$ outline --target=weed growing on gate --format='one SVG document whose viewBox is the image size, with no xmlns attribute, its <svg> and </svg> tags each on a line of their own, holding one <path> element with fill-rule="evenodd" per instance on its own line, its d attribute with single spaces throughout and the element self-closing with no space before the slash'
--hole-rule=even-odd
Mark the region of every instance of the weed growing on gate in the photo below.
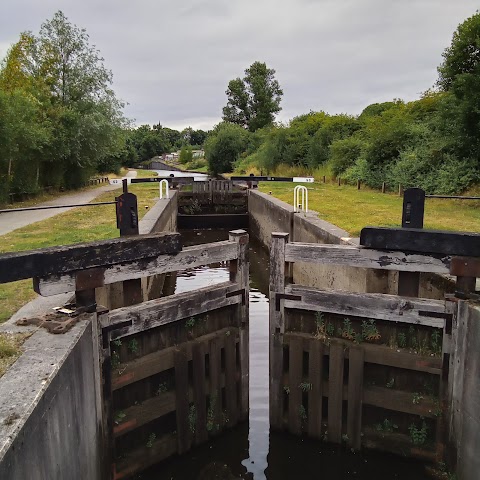
<svg viewBox="0 0 480 480">
<path fill-rule="evenodd" d="M 191 405 L 189 409 L 188 420 L 189 424 L 189 428 L 191 432 L 191 433 L 195 433 L 196 428 L 197 414 L 195 405 Z"/>
<path fill-rule="evenodd" d="M 422 417 L 422 425 L 418 428 L 415 424 L 411 424 L 408 429 L 410 434 L 410 438 L 413 444 L 417 446 L 421 446 L 425 444 L 427 440 L 428 434 L 428 428 L 426 422 Z"/>
<path fill-rule="evenodd" d="M 156 440 L 156 435 L 155 433 L 151 433 L 148 438 L 146 445 L 146 448 L 152 448 L 155 440 Z"/>
<path fill-rule="evenodd" d="M 387 419 L 384 419 L 384 421 L 375 425 L 375 428 L 378 432 L 391 433 L 398 429 L 398 426 L 391 421 Z"/>
<path fill-rule="evenodd" d="M 136 339 L 132 339 L 128 342 L 127 347 L 130 353 L 137 354 L 139 350 L 139 345 L 137 340 Z"/>
</svg>

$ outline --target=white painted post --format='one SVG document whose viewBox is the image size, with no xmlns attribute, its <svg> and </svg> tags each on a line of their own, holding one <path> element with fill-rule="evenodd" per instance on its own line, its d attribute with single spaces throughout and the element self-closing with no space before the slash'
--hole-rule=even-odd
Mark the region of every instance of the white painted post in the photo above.
<svg viewBox="0 0 480 480">
<path fill-rule="evenodd" d="M 165 195 L 168 200 L 169 198 L 169 187 L 168 180 L 164 179 L 162 179 L 159 184 L 159 195 L 161 200 L 163 197 L 163 191 L 162 186 L 165 185 Z"/>
</svg>

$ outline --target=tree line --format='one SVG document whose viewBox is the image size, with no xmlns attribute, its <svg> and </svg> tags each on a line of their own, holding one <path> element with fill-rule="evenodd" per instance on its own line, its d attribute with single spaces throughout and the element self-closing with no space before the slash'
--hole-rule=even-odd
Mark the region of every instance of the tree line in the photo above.
<svg viewBox="0 0 480 480">
<path fill-rule="evenodd" d="M 123 103 L 115 95 L 112 88 L 112 72 L 106 68 L 99 51 L 90 44 L 86 31 L 72 24 L 60 10 L 53 17 L 42 24 L 38 33 L 24 32 L 16 43 L 10 48 L 0 66 L 0 203 L 5 203 L 12 194 L 35 194 L 48 187 L 55 189 L 68 189 L 81 187 L 93 174 L 118 171 L 121 166 L 132 166 L 158 155 L 178 149 L 185 145 L 203 145 L 207 132 L 187 128 L 180 132 L 157 125 L 153 126 L 145 125 L 135 128 L 123 113 Z"/>
<path fill-rule="evenodd" d="M 244 80 L 238 79 L 230 82 L 227 92 L 228 103 L 224 110 L 223 122 L 216 126 L 207 139 L 205 149 L 210 168 L 215 173 L 233 171 L 246 172 L 254 168 L 269 174 L 284 165 L 331 173 L 353 183 L 358 180 L 377 189 L 384 182 L 393 189 L 400 184 L 405 187 L 421 187 L 429 193 L 446 194 L 459 193 L 480 181 L 480 12 L 461 23 L 455 32 L 450 46 L 443 52 L 443 61 L 438 68 L 439 77 L 436 85 L 415 101 L 405 102 L 399 99 L 367 106 L 360 115 L 330 115 L 322 111 L 306 113 L 295 118 L 286 125 L 273 124 L 273 115 L 280 110 L 281 90 L 272 70 L 257 62 L 248 69 Z M 266 113 L 251 116 L 251 105 L 259 105 L 254 97 L 266 99 Z M 260 125 L 248 120 L 259 117 L 268 119 Z M 249 85 L 255 85 L 256 91 L 250 90 Z"/>
</svg>

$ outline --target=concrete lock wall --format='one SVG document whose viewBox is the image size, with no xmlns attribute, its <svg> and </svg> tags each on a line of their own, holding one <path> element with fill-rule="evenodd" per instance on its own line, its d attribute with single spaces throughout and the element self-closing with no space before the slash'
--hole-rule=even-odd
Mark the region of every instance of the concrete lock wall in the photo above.
<svg viewBox="0 0 480 480">
<path fill-rule="evenodd" d="M 7 480 L 66 480 L 101 480 L 101 458 L 100 437 L 101 413 L 98 400 L 99 386 L 96 377 L 92 336 L 92 327 L 89 319 L 79 322 L 69 333 L 62 335 L 53 335 L 40 328 L 24 343 L 25 352 L 0 380 L 0 478 Z"/>
<path fill-rule="evenodd" d="M 450 413 L 450 437 L 457 452 L 457 472 L 459 480 L 478 480 L 480 469 L 480 457 L 479 453 L 480 443 L 480 305 L 470 305 L 466 302 L 460 302 L 457 323 L 457 332 L 453 359 L 454 379 L 452 391 L 452 403 Z"/>
<path fill-rule="evenodd" d="M 319 218 L 317 212 L 293 212 L 292 206 L 271 196 L 255 190 L 250 190 L 248 201 L 251 231 L 265 246 L 269 247 L 272 232 L 288 232 L 290 241 L 329 244 L 345 244 L 358 245 L 359 239 L 350 237 L 347 232 Z M 346 291 L 396 294 L 398 286 L 398 272 L 350 267 L 306 264 L 298 262 L 293 265 L 293 276 L 295 283 L 320 288 L 340 289 Z M 442 299 L 446 291 L 453 291 L 455 285 L 447 278 L 442 276 L 430 274 L 420 274 L 420 297 Z"/>
</svg>

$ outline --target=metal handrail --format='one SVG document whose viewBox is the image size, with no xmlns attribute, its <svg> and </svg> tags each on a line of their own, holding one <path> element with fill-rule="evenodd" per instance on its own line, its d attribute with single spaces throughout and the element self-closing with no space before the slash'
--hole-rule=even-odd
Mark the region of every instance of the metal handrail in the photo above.
<svg viewBox="0 0 480 480">
<path fill-rule="evenodd" d="M 295 212 L 302 210 L 306 212 L 304 213 L 308 213 L 308 191 L 306 187 L 301 185 L 297 185 L 294 189 L 294 212 Z M 302 192 L 301 203 L 298 203 L 299 199 L 299 192 Z"/>
</svg>

